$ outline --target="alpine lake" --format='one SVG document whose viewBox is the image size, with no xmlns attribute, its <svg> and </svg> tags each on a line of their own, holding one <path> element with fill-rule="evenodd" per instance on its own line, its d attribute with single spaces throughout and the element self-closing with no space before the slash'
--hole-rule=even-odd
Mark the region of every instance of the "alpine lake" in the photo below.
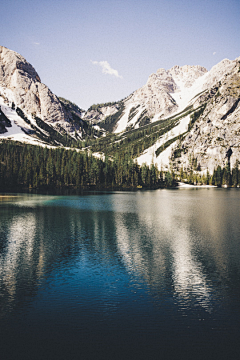
<svg viewBox="0 0 240 360">
<path fill-rule="evenodd" d="M 187 189 L 122 192 L 96 192 L 70 196 L 21 194 L 0 196 L 0 359 L 5 360 L 87 360 L 144 359 L 148 360 L 213 359 L 236 360 L 240 357 L 240 189 Z"/>
</svg>

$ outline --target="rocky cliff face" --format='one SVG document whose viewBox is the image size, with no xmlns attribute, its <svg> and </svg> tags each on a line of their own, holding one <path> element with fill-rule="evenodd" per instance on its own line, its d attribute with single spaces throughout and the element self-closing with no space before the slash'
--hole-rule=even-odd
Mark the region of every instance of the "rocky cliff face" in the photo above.
<svg viewBox="0 0 240 360">
<path fill-rule="evenodd" d="M 83 119 L 90 120 L 101 127 L 106 123 L 112 122 L 113 126 L 110 128 L 113 132 L 118 133 L 130 129 L 136 129 L 147 124 L 164 118 L 181 110 L 182 108 L 182 102 L 174 96 L 183 90 L 183 89 L 191 87 L 195 80 L 207 72 L 207 70 L 200 66 L 182 66 L 184 67 L 175 66 L 169 70 L 161 69 L 163 68 L 158 69 L 156 73 L 150 75 L 145 85 L 120 102 L 111 105 L 98 107 L 96 106 L 94 110 L 91 108 L 84 114 Z M 184 99 L 184 106 L 187 106 L 188 98 L 186 102 Z"/>
<path fill-rule="evenodd" d="M 192 128 L 181 143 L 179 147 L 182 155 L 175 160 L 175 166 L 177 162 L 186 168 L 191 168 L 192 159 L 196 159 L 199 169 L 212 171 L 219 165 L 224 167 L 229 160 L 232 168 L 235 164 L 236 160 L 240 161 L 240 57 L 230 64 L 230 62 L 225 60 L 221 63 L 221 69 L 215 67 L 215 74 L 220 72 L 220 78 L 214 75 L 215 84 L 198 99 L 198 103 L 205 104 L 205 109 L 202 115 L 197 120 Z M 220 71 L 226 63 L 227 68 L 224 74 Z"/>
<path fill-rule="evenodd" d="M 186 71 L 188 67 L 182 68 L 175 67 L 169 70 L 177 86 L 171 94 L 179 108 L 173 117 L 173 121 L 178 118 L 176 125 L 162 136 L 150 147 L 141 154 L 137 159 L 140 164 L 146 163 L 150 165 L 152 162 L 163 168 L 168 169 L 172 167 L 176 170 L 196 170 L 213 172 L 219 164 L 223 168 L 229 161 L 231 168 L 235 166 L 237 159 L 240 163 L 240 57 L 232 61 L 226 59 L 217 64 L 208 72 L 203 68 L 195 69 L 190 67 L 191 73 L 194 70 L 195 74 L 188 76 L 189 71 Z M 185 108 L 185 112 L 180 111 Z"/>
<path fill-rule="evenodd" d="M 39 76 L 33 67 L 20 55 L 15 52 L 0 46 L 0 131 L 1 137 L 8 135 L 16 140 L 25 141 L 34 138 L 41 139 L 45 144 L 49 137 L 52 145 L 62 144 L 67 146 L 71 145 L 72 138 L 81 139 L 85 133 L 92 139 L 91 144 L 93 151 L 100 152 L 104 150 L 106 146 L 114 151 L 129 151 L 131 146 L 132 156 L 141 164 L 145 163 L 149 165 L 153 163 L 164 169 L 174 168 L 197 169 L 212 172 L 218 165 L 225 166 L 226 162 L 230 162 L 232 168 L 240 157 L 240 57 L 232 61 L 225 59 L 208 71 L 202 66 L 175 66 L 168 70 L 160 68 L 156 73 L 150 75 L 147 84 L 119 102 L 95 105 L 91 106 L 88 111 L 84 111 L 69 101 L 54 95 L 46 85 L 42 84 Z M 104 136 L 108 133 L 116 133 L 107 135 L 99 146 L 99 139 L 94 143 L 96 137 L 100 137 L 103 133 L 98 129 L 104 129 Z M 66 135 L 71 136 L 70 142 Z"/>
<path fill-rule="evenodd" d="M 187 66 L 175 66 L 169 70 L 161 69 L 163 68 L 157 70 L 156 74 L 151 74 L 148 79 L 147 84 L 135 92 L 132 97 L 131 101 L 139 102 L 143 106 L 145 106 L 148 115 L 155 118 L 154 120 L 165 117 L 179 110 L 179 102 L 175 99 L 173 94 L 180 92 L 185 88 L 190 88 L 196 80 L 207 72 L 207 70 L 200 66 Z"/>
<path fill-rule="evenodd" d="M 0 94 L 5 101 L 6 105 L 12 106 L 20 108 L 29 119 L 31 122 L 31 118 L 37 117 L 53 127 L 55 129 L 61 132 L 66 132 L 71 135 L 74 135 L 76 131 L 81 137 L 82 133 L 82 121 L 78 113 L 78 119 L 72 117 L 72 112 L 67 109 L 45 84 L 42 83 L 38 74 L 31 64 L 28 63 L 21 55 L 2 46 L 0 46 Z"/>
<path fill-rule="evenodd" d="M 136 129 L 147 124 L 163 119 L 179 112 L 190 105 L 198 106 L 201 101 L 200 95 L 207 89 L 211 88 L 225 74 L 231 71 L 234 66 L 234 62 L 226 59 L 214 66 L 209 72 L 205 68 L 198 65 L 194 66 L 184 65 L 186 66 L 175 66 L 168 70 L 160 68 L 156 73 L 150 75 L 146 84 L 141 88 L 137 90 L 125 99 L 120 102 L 122 106 L 118 103 L 106 106 L 96 107 L 94 111 L 91 109 L 84 114 L 83 118 L 91 121 L 101 127 L 104 123 L 113 122 L 112 131 L 117 133 L 131 129 Z M 118 111 L 121 106 L 121 112 Z"/>
</svg>

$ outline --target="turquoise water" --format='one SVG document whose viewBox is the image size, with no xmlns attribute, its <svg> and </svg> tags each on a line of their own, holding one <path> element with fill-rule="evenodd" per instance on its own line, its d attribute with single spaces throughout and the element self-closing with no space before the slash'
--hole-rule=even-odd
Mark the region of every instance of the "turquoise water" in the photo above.
<svg viewBox="0 0 240 360">
<path fill-rule="evenodd" d="M 240 191 L 236 189 L 181 189 L 138 192 L 118 192 L 76 196 L 20 195 L 14 198 L 1 198 L 0 207 L 0 345 L 1 359 L 186 359 L 238 359 L 240 350 L 239 338 L 240 322 Z"/>
</svg>

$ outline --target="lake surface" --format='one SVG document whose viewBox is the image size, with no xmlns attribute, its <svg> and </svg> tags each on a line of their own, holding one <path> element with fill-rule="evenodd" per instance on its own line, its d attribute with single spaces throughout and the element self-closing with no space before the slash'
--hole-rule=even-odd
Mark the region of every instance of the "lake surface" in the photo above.
<svg viewBox="0 0 240 360">
<path fill-rule="evenodd" d="M 20 195 L 16 197 L 0 199 L 0 355 L 2 360 L 69 359 L 204 359 L 239 359 L 240 348 L 240 189 L 179 189 L 138 192 L 119 192 L 74 196 Z"/>
</svg>

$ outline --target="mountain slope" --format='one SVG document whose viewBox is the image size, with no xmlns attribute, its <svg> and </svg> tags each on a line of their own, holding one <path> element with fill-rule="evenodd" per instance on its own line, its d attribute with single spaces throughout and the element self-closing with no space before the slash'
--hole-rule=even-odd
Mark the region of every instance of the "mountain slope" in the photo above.
<svg viewBox="0 0 240 360">
<path fill-rule="evenodd" d="M 160 69 L 154 74 L 150 75 L 146 84 L 119 102 L 93 105 L 86 111 L 82 110 L 78 106 L 63 98 L 59 98 L 51 92 L 47 86 L 41 83 L 39 76 L 33 67 L 21 55 L 0 46 L 0 136 L 26 142 L 68 146 L 78 146 L 90 150 L 96 155 L 106 155 L 114 157 L 130 157 L 134 159 L 140 164 L 157 164 L 158 168 L 191 171 L 197 170 L 213 172 L 219 164 L 222 168 L 227 163 L 232 168 L 240 156 L 240 57 L 232 61 L 227 59 L 223 60 L 209 71 L 199 65 L 193 66 L 175 66 L 168 70 Z"/>
<path fill-rule="evenodd" d="M 87 124 L 81 118 L 81 108 L 76 112 L 54 94 L 50 90 L 46 85 L 42 83 L 38 74 L 31 64 L 30 64 L 19 54 L 0 45 L 0 100 L 3 107 L 3 112 L 8 113 L 17 124 L 14 125 L 19 126 L 18 133 L 23 135 L 27 131 L 30 135 L 30 131 L 34 130 L 31 125 L 38 128 L 42 128 L 40 124 L 42 121 L 47 124 L 46 128 L 41 131 L 45 132 L 47 127 L 51 127 L 53 132 L 59 133 L 65 136 L 66 134 L 74 138 L 82 138 Z M 26 120 L 23 128 L 21 120 L 16 112 L 18 107 Z M 36 124 L 36 119 L 40 119 L 37 125 Z M 14 135 L 18 129 L 15 129 Z"/>
<path fill-rule="evenodd" d="M 196 97 L 205 90 L 212 87 L 217 80 L 218 82 L 223 75 L 234 67 L 234 62 L 226 59 L 213 67 L 209 72 L 204 67 L 198 66 L 175 66 L 169 70 L 160 69 L 154 74 L 150 75 L 146 84 L 142 87 L 120 102 L 99 107 L 95 106 L 94 112 L 91 107 L 82 118 L 90 120 L 101 127 L 104 127 L 107 122 L 113 124 L 109 131 L 116 133 L 122 132 L 131 129 L 135 129 L 158 120 L 168 117 L 181 111 L 186 107 L 196 102 Z"/>
<path fill-rule="evenodd" d="M 208 168 L 211 173 L 219 165 L 223 167 L 229 162 L 232 168 L 236 162 L 240 160 L 240 57 L 233 62 L 234 64 L 230 72 L 226 72 L 215 85 L 198 100 L 206 105 L 205 109 L 202 115 L 192 124 L 192 128 L 178 147 L 179 151 L 173 155 L 172 160 L 173 158 L 176 169 L 178 163 L 187 168 L 191 168 L 191 163 L 194 159 L 200 169 L 206 170 Z"/>
<path fill-rule="evenodd" d="M 239 128 L 240 124 L 239 107 L 239 74 L 240 63 L 239 58 L 233 61 L 225 59 L 208 71 L 200 66 L 176 66 L 167 71 L 160 69 L 157 73 L 150 76 L 146 86 L 138 90 L 122 101 L 113 105 L 101 106 L 101 116 L 98 120 L 100 126 L 106 126 L 107 121 L 112 122 L 114 134 L 110 134 L 91 147 L 92 151 L 103 152 L 109 155 L 124 154 L 130 154 L 141 165 L 145 163 L 149 165 L 156 164 L 164 170 L 172 168 L 179 171 L 181 167 L 189 171 L 192 169 L 212 172 L 219 165 L 223 167 L 230 161 L 231 168 L 240 159 L 239 148 Z M 104 109 L 113 111 L 113 115 L 104 118 Z M 95 114 L 99 110 L 96 105 Z M 154 98 L 155 103 L 150 99 Z"/>
</svg>

